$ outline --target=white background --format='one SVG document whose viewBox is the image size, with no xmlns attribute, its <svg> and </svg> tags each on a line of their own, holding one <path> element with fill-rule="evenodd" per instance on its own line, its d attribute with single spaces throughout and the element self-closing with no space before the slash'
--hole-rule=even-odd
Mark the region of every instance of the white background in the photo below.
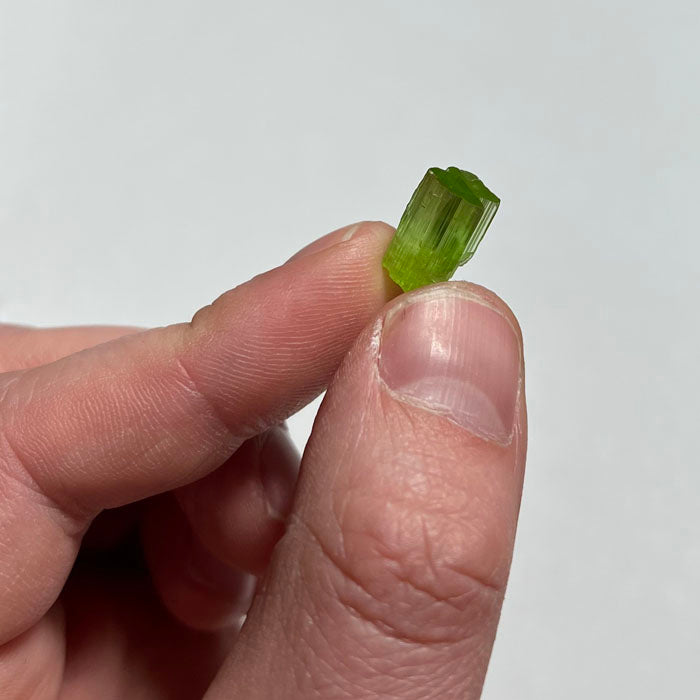
<svg viewBox="0 0 700 700">
<path fill-rule="evenodd" d="M 531 431 L 529 466 L 513 573 L 484 697 L 488 700 L 700 698 L 700 460 L 697 455 L 700 386 L 698 172 L 700 108 L 699 13 L 698 2 L 629 0 L 473 2 L 441 1 L 270 2 L 76 1 L 0 3 L 0 320 L 50 325 L 99 322 L 156 325 L 185 319 L 224 290 L 282 261 L 313 238 L 343 224 L 371 217 L 395 223 L 427 166 L 456 164 L 479 173 L 504 201 L 479 253 L 461 274 L 495 290 L 513 306 L 524 328 Z M 295 437 L 304 442 L 314 415 L 309 408 L 292 422 Z"/>
</svg>

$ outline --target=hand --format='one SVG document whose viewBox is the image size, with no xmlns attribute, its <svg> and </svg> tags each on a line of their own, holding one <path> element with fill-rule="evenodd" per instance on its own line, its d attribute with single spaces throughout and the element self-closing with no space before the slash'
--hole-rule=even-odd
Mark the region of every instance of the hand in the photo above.
<svg viewBox="0 0 700 700">
<path fill-rule="evenodd" d="M 145 331 L 109 328 L 51 329 L 0 327 L 0 535 L 0 698 L 259 698 L 478 698 L 497 625 L 512 550 L 524 468 L 526 424 L 520 332 L 511 312 L 490 291 L 460 282 L 437 285 L 386 302 L 399 291 L 384 277 L 379 261 L 394 231 L 384 224 L 367 223 L 328 234 L 286 263 L 225 294 L 185 324 Z M 282 422 L 330 383 L 296 481 L 299 457 Z M 238 630 L 258 580 L 257 590 L 243 628 Z"/>
</svg>

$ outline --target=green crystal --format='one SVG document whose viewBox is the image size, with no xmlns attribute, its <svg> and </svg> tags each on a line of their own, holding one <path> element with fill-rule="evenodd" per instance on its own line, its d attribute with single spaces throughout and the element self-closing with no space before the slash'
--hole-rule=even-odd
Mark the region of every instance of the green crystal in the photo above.
<svg viewBox="0 0 700 700">
<path fill-rule="evenodd" d="M 429 169 L 413 194 L 402 216 L 396 232 L 383 259 L 383 265 L 392 279 L 405 291 L 450 279 L 457 269 L 471 258 L 484 235 L 501 201 L 472 173 L 451 166 L 445 170 L 434 167 Z"/>
</svg>

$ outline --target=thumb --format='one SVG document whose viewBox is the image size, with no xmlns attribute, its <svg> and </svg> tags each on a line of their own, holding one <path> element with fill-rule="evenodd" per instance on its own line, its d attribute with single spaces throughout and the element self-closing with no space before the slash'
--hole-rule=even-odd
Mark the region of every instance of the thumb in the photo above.
<svg viewBox="0 0 700 700">
<path fill-rule="evenodd" d="M 223 668 L 208 697 L 282 698 L 466 698 L 479 697 L 494 638 L 512 553 L 524 469 L 526 424 L 520 335 L 516 321 L 502 302 L 481 287 L 455 283 L 430 287 L 399 298 L 359 338 L 332 383 L 318 417 L 304 458 L 295 507 L 287 534 L 279 544 L 262 591 L 258 595 L 232 657 Z"/>
</svg>

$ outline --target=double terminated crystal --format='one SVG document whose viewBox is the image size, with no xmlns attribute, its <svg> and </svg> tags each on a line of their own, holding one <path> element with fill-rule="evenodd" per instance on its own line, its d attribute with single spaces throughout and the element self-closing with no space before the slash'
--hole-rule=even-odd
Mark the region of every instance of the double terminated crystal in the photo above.
<svg viewBox="0 0 700 700">
<path fill-rule="evenodd" d="M 445 170 L 433 167 L 429 169 L 412 196 L 404 212 L 394 237 L 383 259 L 383 264 L 392 279 L 406 292 L 418 287 L 450 279 L 458 267 L 468 261 L 474 254 L 500 204 L 500 200 L 472 173 L 451 166 Z"/>
</svg>

